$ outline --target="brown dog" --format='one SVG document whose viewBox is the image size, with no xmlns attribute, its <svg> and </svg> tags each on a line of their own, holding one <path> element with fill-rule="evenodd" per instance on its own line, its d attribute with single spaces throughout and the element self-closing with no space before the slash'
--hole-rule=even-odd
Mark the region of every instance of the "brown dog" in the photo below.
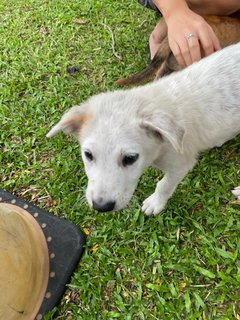
<svg viewBox="0 0 240 320">
<path fill-rule="evenodd" d="M 140 72 L 131 76 L 126 78 L 122 78 L 116 81 L 117 84 L 122 86 L 127 85 L 133 85 L 150 80 L 157 79 L 172 72 L 182 69 L 177 62 L 175 58 L 170 49 L 167 36 L 162 40 L 161 46 L 151 61 L 147 68 Z M 219 40 L 222 48 L 238 42 L 240 42 L 240 21 L 239 14 L 235 16 L 204 16 L 204 18 L 207 22 L 212 28 Z"/>
</svg>

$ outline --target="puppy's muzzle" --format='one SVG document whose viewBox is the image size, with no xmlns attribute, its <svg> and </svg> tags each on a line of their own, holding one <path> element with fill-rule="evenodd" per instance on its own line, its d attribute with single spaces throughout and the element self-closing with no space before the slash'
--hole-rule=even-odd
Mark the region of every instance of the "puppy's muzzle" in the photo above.
<svg viewBox="0 0 240 320">
<path fill-rule="evenodd" d="M 113 211 L 114 207 L 115 207 L 115 203 L 114 201 L 110 201 L 105 203 L 99 202 L 97 202 L 93 200 L 92 204 L 92 208 L 97 211 L 100 212 L 104 212 Z"/>
</svg>

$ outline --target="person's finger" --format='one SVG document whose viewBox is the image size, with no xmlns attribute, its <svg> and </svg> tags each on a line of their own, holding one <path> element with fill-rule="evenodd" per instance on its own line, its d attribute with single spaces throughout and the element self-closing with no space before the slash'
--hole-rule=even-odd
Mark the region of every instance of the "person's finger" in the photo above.
<svg viewBox="0 0 240 320">
<path fill-rule="evenodd" d="M 179 45 L 181 52 L 183 58 L 185 63 L 185 66 L 188 66 L 192 64 L 192 60 L 191 55 L 189 50 L 188 41 L 185 39 L 183 39 L 183 40 Z"/>
<path fill-rule="evenodd" d="M 173 54 L 175 57 L 178 63 L 181 67 L 185 67 L 186 66 L 185 61 L 182 55 L 180 48 L 176 42 L 172 43 L 171 42 L 170 47 L 171 49 Z"/>
<path fill-rule="evenodd" d="M 204 56 L 207 56 L 214 52 L 213 44 L 211 40 L 212 39 L 207 38 L 209 39 L 202 38 L 204 39 L 201 39 L 202 49 L 203 47 Z"/>
<path fill-rule="evenodd" d="M 220 49 L 220 44 L 218 39 L 212 29 L 211 30 L 210 26 L 207 35 L 209 36 L 206 36 L 206 33 L 201 33 L 200 31 L 199 36 L 200 41 L 204 54 L 204 56 L 207 56 L 211 54 L 215 51 Z"/>
<path fill-rule="evenodd" d="M 213 30 L 211 29 L 212 34 L 212 38 L 214 51 L 220 50 L 221 48 L 221 46 L 219 40 Z"/>
<path fill-rule="evenodd" d="M 187 39 L 189 49 L 191 57 L 191 59 L 192 63 L 200 60 L 201 58 L 201 53 L 199 41 L 197 37 L 198 36 L 193 35 L 193 36 Z"/>
</svg>

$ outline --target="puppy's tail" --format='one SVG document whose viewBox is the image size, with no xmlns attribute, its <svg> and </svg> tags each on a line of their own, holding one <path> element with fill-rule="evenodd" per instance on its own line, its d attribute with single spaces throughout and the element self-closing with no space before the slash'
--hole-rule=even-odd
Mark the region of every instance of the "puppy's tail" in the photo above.
<svg viewBox="0 0 240 320">
<path fill-rule="evenodd" d="M 129 77 L 117 79 L 116 84 L 120 86 L 129 85 L 133 85 L 148 81 L 154 79 L 158 69 L 159 69 L 162 64 L 164 60 L 157 52 L 156 54 L 153 58 L 148 66 L 144 70 Z"/>
</svg>

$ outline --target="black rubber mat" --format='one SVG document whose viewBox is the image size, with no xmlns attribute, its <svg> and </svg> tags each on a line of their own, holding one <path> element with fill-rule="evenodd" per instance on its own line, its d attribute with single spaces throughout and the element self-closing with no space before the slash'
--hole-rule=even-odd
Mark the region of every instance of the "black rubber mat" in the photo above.
<svg viewBox="0 0 240 320">
<path fill-rule="evenodd" d="M 40 226 L 45 236 L 48 247 L 50 265 L 49 268 L 49 277 L 48 284 L 44 299 L 38 314 L 35 319 L 39 320 L 43 319 L 45 314 L 54 308 L 58 303 L 66 289 L 66 284 L 69 282 L 71 275 L 76 267 L 83 253 L 86 237 L 82 230 L 75 225 L 63 219 L 57 217 L 5 191 L 0 188 L 0 202 L 10 203 L 18 206 L 26 210 L 33 216 Z"/>
</svg>

